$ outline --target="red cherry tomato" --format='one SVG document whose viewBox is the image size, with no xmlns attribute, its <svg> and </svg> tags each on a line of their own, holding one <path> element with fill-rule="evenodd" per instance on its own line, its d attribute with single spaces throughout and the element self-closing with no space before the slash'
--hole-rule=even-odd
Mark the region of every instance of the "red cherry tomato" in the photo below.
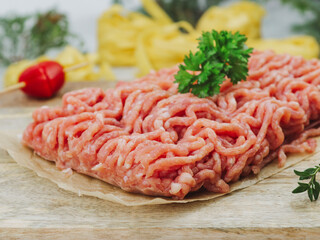
<svg viewBox="0 0 320 240">
<path fill-rule="evenodd" d="M 65 81 L 65 74 L 62 66 L 58 63 L 54 61 L 45 61 L 30 67 L 25 70 L 19 77 L 19 82 L 25 82 L 26 85 L 21 90 L 25 92 L 27 95 L 38 98 L 49 98 L 53 96 L 63 85 Z"/>
</svg>

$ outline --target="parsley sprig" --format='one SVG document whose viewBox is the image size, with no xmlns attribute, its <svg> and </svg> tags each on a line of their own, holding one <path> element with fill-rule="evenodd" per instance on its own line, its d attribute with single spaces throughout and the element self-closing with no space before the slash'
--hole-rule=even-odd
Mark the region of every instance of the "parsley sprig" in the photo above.
<svg viewBox="0 0 320 240">
<path fill-rule="evenodd" d="M 179 85 L 178 89 L 180 93 L 186 93 L 191 92 L 201 98 L 212 96 L 220 92 L 220 86 L 223 81 L 225 81 L 226 77 L 230 78 L 232 83 L 235 84 L 242 80 L 245 80 L 248 74 L 248 60 L 253 49 L 251 48 L 248 49 L 245 44 L 247 37 L 237 32 L 234 34 L 227 31 L 222 31 L 219 33 L 213 29 L 211 32 L 203 32 L 202 36 L 199 38 L 198 51 L 194 53 L 190 51 L 189 56 L 185 56 L 184 64 L 179 65 L 179 70 L 175 77 L 175 82 L 180 84 Z"/>
<path fill-rule="evenodd" d="M 299 180 L 303 180 L 310 179 L 309 183 L 306 183 L 298 182 L 298 187 L 291 192 L 294 193 L 301 193 L 307 191 L 310 201 L 315 201 L 318 199 L 320 191 L 320 183 L 316 181 L 316 176 L 317 174 L 320 170 L 320 163 L 319 166 L 315 166 L 314 168 L 309 168 L 305 170 L 302 172 L 294 170 L 294 173 L 300 177 Z"/>
</svg>

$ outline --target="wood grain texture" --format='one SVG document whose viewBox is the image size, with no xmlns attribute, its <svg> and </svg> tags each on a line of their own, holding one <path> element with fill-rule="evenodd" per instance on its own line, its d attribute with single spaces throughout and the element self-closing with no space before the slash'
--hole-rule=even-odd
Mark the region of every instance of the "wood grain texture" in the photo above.
<svg viewBox="0 0 320 240">
<path fill-rule="evenodd" d="M 166 239 L 171 240 L 181 239 L 208 240 L 216 239 L 223 240 L 246 240 L 250 239 L 269 240 L 271 239 L 276 240 L 290 239 L 291 240 L 299 240 L 303 239 L 307 240 L 318 239 L 320 234 L 320 230 L 311 228 L 306 229 L 298 228 L 291 228 L 281 229 L 277 228 L 267 229 L 258 229 L 254 228 L 250 229 L 215 229 L 189 228 L 183 229 L 169 228 L 165 229 L 161 228 L 155 228 L 143 229 L 139 228 L 133 229 L 105 229 L 83 228 L 61 229 L 57 228 L 49 229 L 36 229 L 32 231 L 16 228 L 0 230 L 0 237 L 12 236 L 12 239 L 30 240 L 37 239 L 48 240 L 57 239 L 62 240 L 75 239 L 79 240 L 98 239 L 114 239 L 118 240 L 129 239 L 155 239 L 162 240 Z"/>
<path fill-rule="evenodd" d="M 293 174 L 293 169 L 301 170 L 319 164 L 320 160 L 306 160 L 271 177 L 255 185 L 214 200 L 184 204 L 158 205 L 153 206 L 127 207 L 92 197 L 80 196 L 60 189 L 49 181 L 38 177 L 35 173 L 16 164 L 5 151 L 0 150 L 0 239 L 99 239 L 103 238 L 112 239 L 210 239 L 308 239 L 319 239 L 320 233 L 320 202 L 310 202 L 306 194 L 293 195 L 291 191 L 296 187 L 298 178 Z M 27 108 L 0 108 L 0 131 L 19 133 L 11 123 L 13 118 L 18 118 L 23 122 L 23 116 L 29 112 L 40 103 L 30 103 Z M 50 101 L 60 102 L 56 99 Z"/>
</svg>

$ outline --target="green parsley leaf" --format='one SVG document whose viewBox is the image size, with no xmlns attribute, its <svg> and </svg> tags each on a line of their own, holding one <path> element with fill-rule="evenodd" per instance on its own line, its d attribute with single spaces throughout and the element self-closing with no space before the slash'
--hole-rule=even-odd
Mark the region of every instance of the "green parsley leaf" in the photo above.
<svg viewBox="0 0 320 240">
<path fill-rule="evenodd" d="M 185 56 L 184 65 L 180 64 L 178 73 L 175 76 L 175 82 L 179 84 L 178 91 L 181 93 L 186 93 L 191 92 L 201 98 L 212 96 L 220 92 L 220 85 L 225 81 L 226 77 L 230 78 L 232 83 L 235 84 L 242 80 L 245 80 L 248 75 L 248 60 L 253 49 L 251 48 L 248 49 L 245 45 L 247 38 L 238 32 L 234 34 L 227 31 L 222 31 L 219 33 L 213 29 L 211 32 L 203 32 L 201 37 L 199 38 L 198 51 L 194 53 L 190 52 L 188 56 Z"/>
</svg>

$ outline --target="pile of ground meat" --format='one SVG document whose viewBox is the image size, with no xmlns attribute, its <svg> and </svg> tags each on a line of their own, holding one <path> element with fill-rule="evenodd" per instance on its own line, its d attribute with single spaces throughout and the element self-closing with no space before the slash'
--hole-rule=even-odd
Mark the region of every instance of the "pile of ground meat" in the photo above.
<svg viewBox="0 0 320 240">
<path fill-rule="evenodd" d="M 249 174 L 258 174 L 261 168 L 274 159 L 278 159 L 279 167 L 284 166 L 287 152 L 313 152 L 317 142 L 309 137 L 320 135 L 320 130 L 315 128 L 318 124 L 320 109 L 320 62 L 316 60 L 308 61 L 300 57 L 294 57 L 287 55 L 277 55 L 270 51 L 260 52 L 255 51 L 249 61 L 249 75 L 246 81 L 233 85 L 227 80 L 221 85 L 221 94 L 208 98 L 199 98 L 191 94 L 181 94 L 177 92 L 177 84 L 173 81 L 178 68 L 164 69 L 150 74 L 133 82 L 120 83 L 113 89 L 90 88 L 64 94 L 62 107 L 50 108 L 42 107 L 33 113 L 33 122 L 26 129 L 23 136 L 23 142 L 43 158 L 55 162 L 59 169 L 71 169 L 100 179 L 130 192 L 138 192 L 149 195 L 164 196 L 181 199 L 189 193 L 203 187 L 209 191 L 225 193 L 229 191 L 229 183 Z"/>
</svg>

